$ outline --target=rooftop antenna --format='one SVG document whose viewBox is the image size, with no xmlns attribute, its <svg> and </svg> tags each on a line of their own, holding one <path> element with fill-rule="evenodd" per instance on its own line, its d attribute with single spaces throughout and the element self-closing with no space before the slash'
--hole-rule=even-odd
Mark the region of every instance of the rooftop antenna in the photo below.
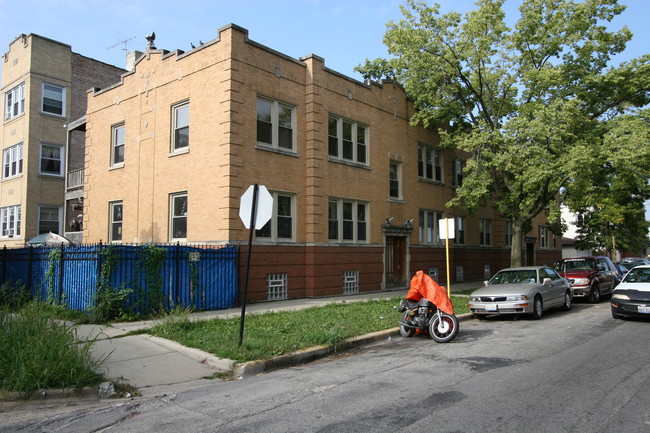
<svg viewBox="0 0 650 433">
<path fill-rule="evenodd" d="M 137 38 L 134 36 L 133 36 L 126 39 L 122 40 L 111 46 L 107 47 L 107 50 L 109 50 L 123 44 L 125 46 L 121 49 L 124 50 L 126 52 L 128 51 L 128 47 L 127 46 L 130 41 Z"/>
</svg>

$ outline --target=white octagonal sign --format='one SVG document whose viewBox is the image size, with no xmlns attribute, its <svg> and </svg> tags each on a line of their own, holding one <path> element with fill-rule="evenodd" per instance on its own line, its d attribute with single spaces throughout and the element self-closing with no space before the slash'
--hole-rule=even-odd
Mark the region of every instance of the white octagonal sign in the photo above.
<svg viewBox="0 0 650 433">
<path fill-rule="evenodd" d="M 271 219 L 273 210 L 273 198 L 265 186 L 259 184 L 258 189 L 255 222 L 255 229 L 259 230 Z M 240 200 L 240 208 L 239 215 L 246 228 L 250 229 L 251 216 L 252 212 L 254 191 L 255 185 L 251 185 L 242 196 Z"/>
</svg>

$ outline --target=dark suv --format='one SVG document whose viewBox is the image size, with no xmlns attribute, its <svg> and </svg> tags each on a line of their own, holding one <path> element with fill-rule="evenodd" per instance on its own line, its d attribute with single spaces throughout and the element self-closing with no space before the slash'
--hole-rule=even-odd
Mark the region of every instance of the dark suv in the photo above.
<svg viewBox="0 0 650 433">
<path fill-rule="evenodd" d="M 600 301 L 601 295 L 611 293 L 620 280 L 615 265 L 608 257 L 602 256 L 589 256 L 563 259 L 555 263 L 554 269 L 562 276 L 568 279 L 573 291 L 573 297 L 586 297 L 589 302 L 596 303 Z"/>
</svg>

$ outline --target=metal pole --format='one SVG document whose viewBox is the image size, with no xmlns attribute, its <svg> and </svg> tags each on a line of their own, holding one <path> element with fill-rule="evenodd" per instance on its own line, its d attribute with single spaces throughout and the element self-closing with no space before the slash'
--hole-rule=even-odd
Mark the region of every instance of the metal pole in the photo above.
<svg viewBox="0 0 650 433">
<path fill-rule="evenodd" d="M 242 346 L 243 339 L 245 316 L 246 304 L 248 287 L 252 241 L 253 235 L 255 228 L 257 206 L 258 190 L 259 188 L 257 183 L 254 185 L 251 215 L 250 220 L 248 245 L 246 269 L 244 290 L 240 322 L 240 329 L 238 346 Z"/>
<path fill-rule="evenodd" d="M 446 265 L 447 283 L 447 287 L 448 295 L 450 298 L 451 294 L 450 273 L 449 247 L 449 237 L 448 222 L 448 218 L 445 218 L 445 234 L 446 256 Z"/>
</svg>

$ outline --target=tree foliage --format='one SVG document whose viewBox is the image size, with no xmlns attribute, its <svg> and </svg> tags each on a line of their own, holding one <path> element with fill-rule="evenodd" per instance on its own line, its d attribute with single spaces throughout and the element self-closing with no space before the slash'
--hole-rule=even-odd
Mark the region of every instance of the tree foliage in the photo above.
<svg viewBox="0 0 650 433">
<path fill-rule="evenodd" d="M 462 206 L 470 212 L 489 202 L 513 223 L 512 266 L 521 265 L 522 231 L 532 219 L 546 209 L 551 209 L 551 218 L 559 216 L 560 190 L 570 190 L 577 196 L 586 183 L 574 181 L 584 178 L 606 162 L 610 141 L 605 138 L 614 119 L 648 103 L 650 84 L 650 55 L 613 67 L 609 66 L 612 56 L 623 51 L 632 35 L 626 27 L 610 32 L 605 25 L 625 9 L 615 0 L 523 0 L 520 9 L 520 17 L 513 29 L 507 26 L 502 6 L 505 0 L 478 0 L 476 9 L 464 15 L 457 13 L 440 14 L 439 5 L 428 6 L 424 1 L 408 0 L 401 9 L 405 19 L 388 22 L 384 41 L 392 58 L 369 60 L 356 68 L 367 78 L 396 77 L 418 108 L 411 121 L 429 127 L 447 126 L 441 129 L 442 145 L 467 152 L 464 182 L 448 206 Z M 636 148 L 641 144 L 629 143 Z"/>
</svg>

